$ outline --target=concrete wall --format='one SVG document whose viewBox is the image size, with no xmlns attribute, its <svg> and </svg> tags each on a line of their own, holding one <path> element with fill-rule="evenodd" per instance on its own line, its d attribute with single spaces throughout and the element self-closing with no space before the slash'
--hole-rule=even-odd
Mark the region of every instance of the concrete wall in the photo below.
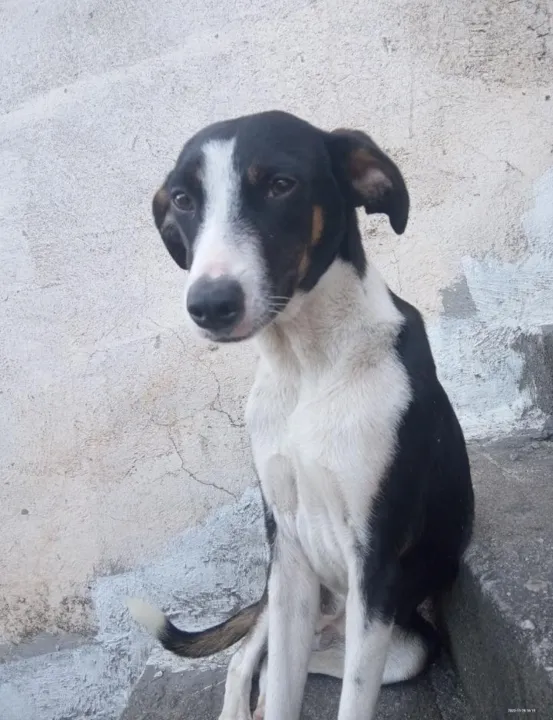
<svg viewBox="0 0 553 720">
<path fill-rule="evenodd" d="M 424 310 L 441 374 L 469 434 L 496 433 L 518 424 L 536 424 L 551 408 L 543 387 L 541 326 L 553 323 L 553 67 L 550 2 L 491 0 L 236 0 L 232 3 L 213 0 L 16 0 L 0 7 L 0 360 L 1 364 L 0 455 L 0 636 L 8 641 L 43 630 L 90 631 L 98 621 L 88 592 L 95 577 L 115 575 L 159 555 L 170 539 L 203 520 L 210 509 L 236 500 L 253 480 L 241 415 L 254 364 L 253 348 L 199 345 L 184 331 L 181 308 L 182 275 L 169 259 L 149 220 L 151 195 L 186 138 L 203 124 L 237 114 L 280 106 L 328 129 L 343 124 L 368 130 L 397 159 L 411 189 L 413 213 L 406 235 L 398 240 L 380 220 L 364 221 L 367 250 L 395 290 Z"/>
</svg>

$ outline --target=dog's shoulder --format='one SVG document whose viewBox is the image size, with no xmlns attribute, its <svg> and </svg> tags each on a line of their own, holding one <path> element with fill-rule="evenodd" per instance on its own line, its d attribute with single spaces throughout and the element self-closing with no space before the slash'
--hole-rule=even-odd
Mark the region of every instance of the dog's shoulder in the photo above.
<svg viewBox="0 0 553 720">
<path fill-rule="evenodd" d="M 397 448 L 393 468 L 401 477 L 409 467 L 419 473 L 448 473 L 446 468 L 453 463 L 467 473 L 466 447 L 461 427 L 447 393 L 440 382 L 422 315 L 415 307 L 394 294 L 390 293 L 396 307 L 404 319 L 395 343 L 395 351 L 406 372 L 410 387 L 410 401 L 399 425 Z"/>
<path fill-rule="evenodd" d="M 425 386 L 433 385 L 433 380 L 437 381 L 436 368 L 425 325 L 424 319 L 418 309 L 389 290 L 395 308 L 402 315 L 403 320 L 396 339 L 395 350 L 407 372 L 411 383 L 413 393 L 422 392 Z"/>
<path fill-rule="evenodd" d="M 411 400 L 402 419 L 398 433 L 398 443 L 395 465 L 408 467 L 431 468 L 444 467 L 457 460 L 461 465 L 466 466 L 466 452 L 463 434 L 451 402 L 439 379 L 433 355 L 422 315 L 416 308 L 393 293 L 390 293 L 395 306 L 405 319 L 396 338 L 395 351 L 408 376 L 411 393 Z"/>
</svg>

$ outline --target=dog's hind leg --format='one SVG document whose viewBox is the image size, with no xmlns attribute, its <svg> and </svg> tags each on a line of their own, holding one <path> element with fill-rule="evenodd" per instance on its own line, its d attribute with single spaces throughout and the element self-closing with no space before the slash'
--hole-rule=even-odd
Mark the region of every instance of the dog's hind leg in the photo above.
<svg viewBox="0 0 553 720">
<path fill-rule="evenodd" d="M 383 685 L 392 684 L 409 680 L 417 676 L 425 668 L 429 655 L 429 647 L 424 637 L 413 629 L 405 629 L 396 625 L 392 632 L 392 638 L 386 660 L 382 681 Z"/>
<path fill-rule="evenodd" d="M 386 659 L 382 681 L 383 685 L 398 683 L 414 678 L 423 670 L 428 659 L 429 649 L 428 643 L 422 635 L 411 629 L 394 626 L 389 649 Z M 324 632 L 321 638 L 321 647 L 314 650 L 310 658 L 308 670 L 309 674 L 320 674 L 342 679 L 344 667 L 344 636 L 335 630 L 341 630 L 340 626 L 335 626 L 330 644 L 326 641 Z"/>
<path fill-rule="evenodd" d="M 267 657 L 265 657 L 261 666 L 259 678 L 259 694 L 256 708 L 253 715 L 253 720 L 263 720 L 265 712 L 266 693 L 267 685 Z"/>
<path fill-rule="evenodd" d="M 218 720 L 251 720 L 250 701 L 253 677 L 259 666 L 262 657 L 267 648 L 268 628 L 268 610 L 266 605 L 255 622 L 254 626 L 243 641 L 241 646 L 233 656 L 228 667 L 223 708 Z"/>
</svg>

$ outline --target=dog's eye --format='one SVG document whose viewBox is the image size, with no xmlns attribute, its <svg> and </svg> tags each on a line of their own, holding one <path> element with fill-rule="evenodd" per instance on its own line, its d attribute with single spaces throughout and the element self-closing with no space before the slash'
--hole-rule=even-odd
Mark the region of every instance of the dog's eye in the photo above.
<svg viewBox="0 0 553 720">
<path fill-rule="evenodd" d="M 195 205 L 193 198 L 188 194 L 181 191 L 177 191 L 172 197 L 173 204 L 177 207 L 178 210 L 189 213 L 194 211 Z"/>
<path fill-rule="evenodd" d="M 289 194 L 295 187 L 297 183 L 295 179 L 283 176 L 274 176 L 269 183 L 268 196 L 272 198 L 280 197 Z"/>
</svg>

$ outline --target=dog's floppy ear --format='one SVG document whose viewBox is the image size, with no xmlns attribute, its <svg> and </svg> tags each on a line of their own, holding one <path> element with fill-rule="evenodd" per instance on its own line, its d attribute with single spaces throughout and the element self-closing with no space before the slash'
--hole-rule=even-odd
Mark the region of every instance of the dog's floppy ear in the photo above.
<svg viewBox="0 0 553 720">
<path fill-rule="evenodd" d="M 152 210 L 155 223 L 157 228 L 166 247 L 174 261 L 183 269 L 189 269 L 186 249 L 180 234 L 179 230 L 171 219 L 169 211 L 170 205 L 170 199 L 167 191 L 163 185 L 154 196 L 152 204 Z"/>
<path fill-rule="evenodd" d="M 335 172 L 341 185 L 344 186 L 346 197 L 357 207 L 363 206 L 368 214 L 381 213 L 388 215 L 393 230 L 398 234 L 402 234 L 406 228 L 409 211 L 409 195 L 401 173 L 395 164 L 374 142 L 369 136 L 362 132 L 353 130 L 337 129 L 327 135 L 327 143 Z"/>
</svg>

